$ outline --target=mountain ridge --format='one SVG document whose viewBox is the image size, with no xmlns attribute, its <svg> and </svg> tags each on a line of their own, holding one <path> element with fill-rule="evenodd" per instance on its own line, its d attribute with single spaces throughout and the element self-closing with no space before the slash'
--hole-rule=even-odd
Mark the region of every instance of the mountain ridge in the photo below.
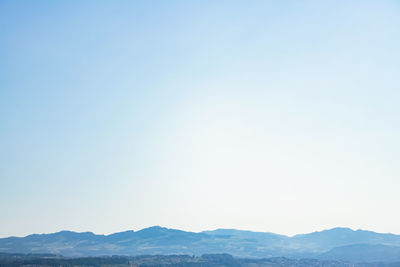
<svg viewBox="0 0 400 267">
<path fill-rule="evenodd" d="M 400 234 L 396 234 L 388 232 L 382 233 L 384 232 L 377 232 L 369 230 L 359 229 L 353 229 L 349 227 L 335 227 L 327 229 L 305 233 L 290 235 L 281 234 L 270 232 L 259 231 L 251 230 L 246 230 L 231 228 L 218 228 L 211 230 L 195 231 L 191 231 L 181 230 L 174 228 L 170 228 L 157 225 L 153 225 L 155 226 L 146 227 L 138 230 L 130 229 L 119 232 L 116 232 L 108 234 L 103 234 L 99 233 L 99 234 L 89 231 L 82 231 L 84 232 L 63 229 L 56 232 L 40 233 L 36 233 L 30 234 L 23 236 L 19 236 L 13 235 L 4 237 L 0 237 L 0 239 L 16 237 L 14 238 L 22 238 L 27 237 L 33 235 L 49 235 L 61 233 L 65 233 L 88 234 L 92 234 L 98 236 L 109 236 L 122 233 L 132 232 L 136 233 L 145 230 L 154 229 L 158 229 L 173 230 L 190 233 L 206 233 L 220 231 L 227 231 L 246 232 L 251 233 L 270 234 L 275 235 L 292 238 L 298 236 L 314 234 L 325 232 L 335 231 L 340 230 L 352 232 L 364 232 L 385 235 L 389 235 L 400 236 Z"/>
<path fill-rule="evenodd" d="M 0 238 L 0 252 L 13 253 L 50 253 L 73 257 L 88 256 L 123 255 L 129 256 L 142 255 L 165 255 L 176 254 L 199 255 L 211 253 L 228 253 L 236 257 L 249 258 L 283 257 L 302 258 L 331 258 L 335 259 L 358 258 L 362 260 L 363 251 L 368 251 L 371 260 L 383 258 L 376 254 L 388 255 L 391 260 L 400 260 L 400 235 L 361 230 L 353 230 L 349 228 L 339 227 L 310 233 L 291 236 L 281 235 L 273 233 L 221 228 L 199 232 L 192 232 L 158 226 L 153 226 L 136 231 L 130 230 L 105 235 L 88 232 L 77 232 L 65 230 L 47 234 L 34 234 L 23 237 L 14 237 Z"/>
</svg>

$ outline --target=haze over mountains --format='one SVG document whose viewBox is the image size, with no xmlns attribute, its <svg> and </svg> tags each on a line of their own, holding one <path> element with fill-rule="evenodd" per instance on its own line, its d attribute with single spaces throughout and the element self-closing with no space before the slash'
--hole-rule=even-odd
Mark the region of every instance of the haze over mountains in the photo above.
<svg viewBox="0 0 400 267">
<path fill-rule="evenodd" d="M 376 232 L 360 230 L 355 231 L 348 228 L 338 228 L 305 234 L 296 235 L 292 237 L 271 233 L 246 231 L 231 229 L 220 229 L 195 233 L 155 226 L 137 231 L 128 231 L 105 235 L 97 235 L 90 232 L 77 233 L 69 231 L 65 231 L 49 234 L 35 234 L 24 237 L 10 237 L 0 239 L 0 252 L 11 253 L 49 253 L 75 257 L 88 256 L 119 255 L 136 256 L 134 255 L 177 254 L 200 255 L 210 253 L 228 253 L 236 257 L 245 258 L 287 257 L 294 258 L 310 258 L 330 260 L 376 262 L 393 262 L 400 261 L 400 235 L 375 233 Z"/>
</svg>

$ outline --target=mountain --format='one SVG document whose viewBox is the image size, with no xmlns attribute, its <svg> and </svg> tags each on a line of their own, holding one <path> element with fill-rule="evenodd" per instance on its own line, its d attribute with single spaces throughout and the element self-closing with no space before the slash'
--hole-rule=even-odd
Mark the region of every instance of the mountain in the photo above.
<svg viewBox="0 0 400 267">
<path fill-rule="evenodd" d="M 376 244 L 391 245 L 400 246 L 399 235 L 390 234 L 386 234 L 376 233 L 371 231 L 359 230 L 355 231 L 349 228 L 333 228 L 333 229 L 310 233 L 311 234 L 305 234 L 297 235 L 291 238 L 291 243 L 298 247 L 302 247 L 307 246 L 306 250 L 313 250 L 317 252 L 324 250 L 328 250 L 334 247 L 350 245 L 351 244 Z"/>
<path fill-rule="evenodd" d="M 204 254 L 227 253 L 240 258 L 268 258 L 273 257 L 310 258 L 331 260 L 370 261 L 400 261 L 400 235 L 384 234 L 360 230 L 355 231 L 348 228 L 337 228 L 290 237 L 272 233 L 245 231 L 230 229 L 220 229 L 195 233 L 155 226 L 137 231 L 129 231 L 105 235 L 97 235 L 90 232 L 78 233 L 69 231 L 65 231 L 49 234 L 35 234 L 24 237 L 12 237 L 0 239 L 0 252 L 9 253 L 48 253 L 74 257 L 90 256 L 119 255 L 133 256 L 138 255 L 168 255 L 175 254 L 200 255 Z"/>
<path fill-rule="evenodd" d="M 209 231 L 205 231 L 201 232 L 203 233 L 217 237 L 234 237 L 244 239 L 252 240 L 256 240 L 265 243 L 274 243 L 279 242 L 277 243 L 290 239 L 286 236 L 272 233 L 264 232 L 257 232 L 240 230 L 232 229 L 216 229 L 218 230 Z"/>
</svg>

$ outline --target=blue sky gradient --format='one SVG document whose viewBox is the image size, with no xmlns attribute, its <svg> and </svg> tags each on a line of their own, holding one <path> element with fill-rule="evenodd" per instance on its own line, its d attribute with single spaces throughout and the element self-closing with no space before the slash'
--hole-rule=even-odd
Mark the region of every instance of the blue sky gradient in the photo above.
<svg viewBox="0 0 400 267">
<path fill-rule="evenodd" d="M 157 225 L 194 231 L 224 227 L 292 234 L 342 226 L 400 234 L 400 215 L 398 211 L 400 180 L 400 81 L 400 5 L 398 1 L 83 1 L 4 1 L 0 2 L 0 165 L 0 236 L 23 235 L 65 229 L 106 233 Z"/>
</svg>

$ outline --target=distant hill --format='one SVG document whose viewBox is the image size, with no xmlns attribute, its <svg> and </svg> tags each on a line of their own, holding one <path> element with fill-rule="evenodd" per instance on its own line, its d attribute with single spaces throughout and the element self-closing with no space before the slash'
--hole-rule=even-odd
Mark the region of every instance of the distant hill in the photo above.
<svg viewBox="0 0 400 267">
<path fill-rule="evenodd" d="M 390 234 L 386 234 L 376 233 L 371 231 L 359 230 L 355 231 L 349 228 L 333 228 L 333 229 L 316 232 L 305 234 L 297 235 L 291 238 L 291 243 L 296 244 L 300 247 L 301 246 L 307 245 L 307 250 L 312 249 L 316 251 L 327 250 L 333 248 L 333 247 L 344 246 L 352 244 L 376 244 L 391 245 L 400 246 L 399 239 L 399 235 Z"/>
<path fill-rule="evenodd" d="M 176 254 L 197 255 L 221 253 L 227 253 L 240 258 L 257 258 L 288 257 L 297 259 L 304 258 L 311 258 L 327 260 L 345 260 L 363 262 L 384 261 L 389 262 L 400 261 L 400 235 L 384 234 L 360 230 L 355 231 L 348 228 L 338 228 L 290 237 L 271 233 L 244 231 L 232 229 L 220 229 L 195 233 L 155 226 L 137 231 L 129 231 L 106 235 L 97 235 L 90 232 L 78 233 L 69 231 L 65 231 L 49 234 L 35 234 L 24 237 L 12 237 L 0 239 L 0 252 L 11 253 L 47 253 L 75 257 L 91 256 L 120 255 L 132 256 L 139 255 L 167 255 Z"/>
</svg>

